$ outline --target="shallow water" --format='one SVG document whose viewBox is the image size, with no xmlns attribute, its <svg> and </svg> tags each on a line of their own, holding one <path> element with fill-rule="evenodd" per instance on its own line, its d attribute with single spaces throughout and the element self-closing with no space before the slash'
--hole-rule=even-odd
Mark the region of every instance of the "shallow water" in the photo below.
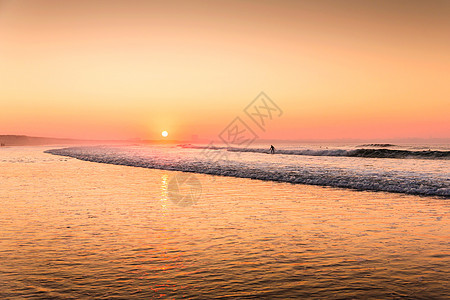
<svg viewBox="0 0 450 300">
<path fill-rule="evenodd" d="M 310 298 L 325 299 L 364 298 L 443 299 L 450 294 L 448 283 L 449 266 L 450 204 L 448 199 L 377 192 L 360 192 L 350 190 L 246 179 L 195 174 L 202 187 L 194 205 L 182 206 L 175 203 L 170 185 L 177 172 L 87 162 L 43 153 L 44 147 L 0 148 L 0 297 L 11 299 L 24 297 L 77 299 L 84 298 L 139 298 L 143 299 L 162 298 Z"/>
</svg>

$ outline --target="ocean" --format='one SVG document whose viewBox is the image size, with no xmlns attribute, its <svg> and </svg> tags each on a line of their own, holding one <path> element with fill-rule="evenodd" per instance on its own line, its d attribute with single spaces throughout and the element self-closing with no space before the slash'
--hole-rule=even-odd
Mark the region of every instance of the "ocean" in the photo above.
<svg viewBox="0 0 450 300">
<path fill-rule="evenodd" d="M 270 153 L 269 146 L 256 145 L 244 148 L 236 148 L 220 146 L 182 144 L 173 146 L 78 147 L 50 150 L 46 153 L 66 156 L 94 162 L 206 174 L 301 184 L 307 184 L 364 190 L 392 192 L 411 194 L 450 197 L 450 145 L 408 145 L 378 144 L 348 145 L 320 145 L 284 144 L 277 148 L 274 154 Z"/>
<path fill-rule="evenodd" d="M 307 298 L 312 299 L 445 299 L 449 294 L 450 255 L 449 251 L 450 221 L 450 163 L 447 145 L 400 145 L 284 144 L 275 146 L 276 154 L 269 154 L 269 145 L 255 145 L 241 149 L 200 145 L 151 145 L 52 147 L 0 147 L 0 299 L 180 299 L 252 299 L 256 298 L 281 299 Z"/>
</svg>

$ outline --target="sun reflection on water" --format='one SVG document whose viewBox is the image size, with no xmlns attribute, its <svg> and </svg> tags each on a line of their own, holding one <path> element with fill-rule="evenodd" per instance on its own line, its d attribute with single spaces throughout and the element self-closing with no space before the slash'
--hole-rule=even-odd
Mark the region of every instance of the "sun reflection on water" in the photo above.
<svg viewBox="0 0 450 300">
<path fill-rule="evenodd" d="M 167 211 L 168 193 L 168 180 L 169 176 L 167 173 L 163 173 L 161 177 L 161 185 L 160 183 L 161 191 L 161 196 L 160 200 L 163 213 L 166 213 Z"/>
</svg>

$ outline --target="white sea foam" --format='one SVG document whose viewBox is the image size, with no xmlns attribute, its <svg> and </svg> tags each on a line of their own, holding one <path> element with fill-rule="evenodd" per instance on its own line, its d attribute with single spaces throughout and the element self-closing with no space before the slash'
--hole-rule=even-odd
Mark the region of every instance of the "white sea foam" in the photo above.
<svg viewBox="0 0 450 300">
<path fill-rule="evenodd" d="M 296 184 L 306 184 L 328 186 L 361 190 L 380 191 L 422 195 L 450 197 L 450 162 L 446 160 L 435 160 L 411 159 L 407 160 L 351 157 L 303 156 L 285 155 L 268 155 L 264 152 L 252 151 L 239 151 L 239 153 L 220 148 L 211 151 L 227 155 L 215 160 L 204 154 L 205 149 L 166 147 L 143 147 L 78 147 L 50 150 L 45 152 L 57 155 L 67 156 L 87 161 L 128 166 L 180 171 L 265 180 L 285 182 Z M 346 151 L 338 149 L 325 151 Z"/>
</svg>

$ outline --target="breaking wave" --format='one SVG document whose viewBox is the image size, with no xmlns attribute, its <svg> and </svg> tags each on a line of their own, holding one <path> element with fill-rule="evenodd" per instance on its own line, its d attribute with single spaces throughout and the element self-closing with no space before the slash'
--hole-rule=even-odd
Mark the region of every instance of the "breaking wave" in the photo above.
<svg viewBox="0 0 450 300">
<path fill-rule="evenodd" d="M 224 176 L 283 182 L 298 184 L 305 184 L 327 186 L 360 190 L 392 192 L 421 195 L 450 197 L 450 179 L 447 173 L 443 173 L 439 168 L 446 168 L 447 162 L 441 161 L 440 165 L 445 165 L 438 168 L 436 172 L 431 172 L 416 166 L 414 170 L 410 170 L 410 164 L 405 161 L 401 167 L 397 167 L 383 163 L 374 167 L 368 167 L 366 163 L 362 163 L 351 159 L 343 165 L 324 164 L 319 160 L 315 159 L 314 163 L 309 163 L 301 158 L 293 159 L 269 160 L 265 159 L 255 160 L 244 159 L 240 160 L 211 160 L 199 154 L 189 156 L 179 149 L 176 155 L 164 153 L 151 152 L 147 149 L 135 149 L 107 147 L 73 147 L 44 151 L 51 154 L 71 157 L 92 162 L 176 171 L 190 172 Z M 250 149 L 246 149 L 248 153 Z"/>
<path fill-rule="evenodd" d="M 359 149 L 319 149 L 321 150 L 313 149 L 293 150 L 277 149 L 275 154 L 290 155 L 324 156 L 358 157 L 375 158 L 385 158 L 406 159 L 410 158 L 415 159 L 450 159 L 450 151 L 429 150 L 423 151 L 400 150 L 386 149 L 372 149 L 363 148 Z M 244 148 L 222 147 L 209 147 L 189 145 L 178 145 L 183 148 L 203 149 L 220 150 L 226 150 L 232 152 L 237 152 L 270 153 L 268 149 L 258 148 Z"/>
</svg>

